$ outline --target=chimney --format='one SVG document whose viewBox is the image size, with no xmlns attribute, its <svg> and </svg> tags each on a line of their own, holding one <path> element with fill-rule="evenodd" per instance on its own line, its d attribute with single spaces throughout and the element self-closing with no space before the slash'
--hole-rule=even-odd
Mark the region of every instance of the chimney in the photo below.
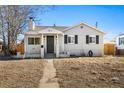
<svg viewBox="0 0 124 93">
<path fill-rule="evenodd" d="M 35 30 L 35 25 L 33 17 L 29 17 L 29 21 L 28 28 L 30 30 Z"/>
</svg>

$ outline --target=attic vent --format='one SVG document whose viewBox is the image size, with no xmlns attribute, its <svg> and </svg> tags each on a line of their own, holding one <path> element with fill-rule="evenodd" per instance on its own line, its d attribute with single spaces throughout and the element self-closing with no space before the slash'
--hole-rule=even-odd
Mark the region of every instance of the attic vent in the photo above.
<svg viewBox="0 0 124 93">
<path fill-rule="evenodd" d="M 80 26 L 81 30 L 83 27 L 84 26 Z"/>
</svg>

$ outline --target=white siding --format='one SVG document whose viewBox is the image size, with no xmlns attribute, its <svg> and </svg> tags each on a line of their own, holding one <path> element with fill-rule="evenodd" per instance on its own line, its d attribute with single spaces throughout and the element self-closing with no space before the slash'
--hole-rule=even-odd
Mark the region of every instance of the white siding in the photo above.
<svg viewBox="0 0 124 93">
<path fill-rule="evenodd" d="M 71 35 L 78 35 L 78 44 L 64 44 L 65 51 L 71 52 L 69 53 L 73 55 L 80 55 L 84 54 L 87 55 L 89 50 L 92 50 L 94 54 L 94 56 L 102 56 L 103 54 L 103 34 L 97 31 L 86 26 L 83 26 L 83 28 L 80 28 L 80 26 L 78 26 L 74 28 L 64 32 L 64 34 Z M 86 35 L 99 35 L 99 44 L 86 44 Z"/>
<path fill-rule="evenodd" d="M 59 52 L 63 52 L 64 50 L 64 36 L 63 35 L 59 35 Z"/>
<path fill-rule="evenodd" d="M 59 39 L 58 37 L 59 41 L 59 52 L 63 52 L 64 48 L 64 36 L 63 35 L 59 35 Z M 54 52 L 56 55 L 56 35 L 54 35 Z"/>
</svg>

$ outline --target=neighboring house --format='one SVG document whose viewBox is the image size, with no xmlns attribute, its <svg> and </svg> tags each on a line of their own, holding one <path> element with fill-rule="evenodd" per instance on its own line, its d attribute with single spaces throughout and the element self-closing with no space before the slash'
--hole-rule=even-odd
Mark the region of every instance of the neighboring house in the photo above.
<svg viewBox="0 0 124 93">
<path fill-rule="evenodd" d="M 116 44 L 117 54 L 124 54 L 124 34 L 121 34 L 117 36 L 116 39 Z"/>
<path fill-rule="evenodd" d="M 56 57 L 62 57 L 71 55 L 80 56 L 88 56 L 88 54 L 90 50 L 93 52 L 93 56 L 103 56 L 104 54 L 104 50 L 103 37 L 105 33 L 101 31 L 94 27 L 90 26 L 85 23 L 81 23 L 77 25 L 71 27 L 61 26 L 55 26 L 57 25 L 51 26 L 35 26 L 35 23 L 34 23 L 32 18 L 30 18 L 29 25 L 29 31 L 25 32 L 24 43 L 25 51 L 24 56 L 27 57 L 39 57 L 44 58 L 44 56 L 51 53 L 55 54 Z"/>
</svg>

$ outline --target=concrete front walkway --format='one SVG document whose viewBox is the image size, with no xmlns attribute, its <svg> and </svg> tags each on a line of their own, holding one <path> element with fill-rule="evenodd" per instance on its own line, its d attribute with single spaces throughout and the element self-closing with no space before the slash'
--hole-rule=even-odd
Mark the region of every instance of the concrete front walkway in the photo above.
<svg viewBox="0 0 124 93">
<path fill-rule="evenodd" d="M 47 63 L 46 61 L 45 66 L 43 73 L 43 76 L 40 81 L 39 88 L 59 88 L 59 86 L 57 78 L 55 78 L 56 76 L 56 69 L 54 67 L 53 63 L 53 59 L 47 59 Z"/>
</svg>

